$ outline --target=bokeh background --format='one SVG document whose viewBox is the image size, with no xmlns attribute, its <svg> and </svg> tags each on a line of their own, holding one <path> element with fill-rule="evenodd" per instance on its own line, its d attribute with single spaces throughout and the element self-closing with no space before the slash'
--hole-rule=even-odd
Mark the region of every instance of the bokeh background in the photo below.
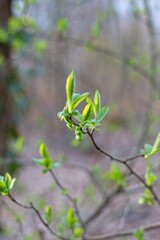
<svg viewBox="0 0 160 240">
<path fill-rule="evenodd" d="M 0 74 L 5 80 L 4 68 L 8 70 L 8 61 L 12 64 L 10 79 L 7 83 L 4 91 L 2 79 L 1 82 L 1 105 L 6 104 L 3 95 L 11 95 L 11 104 L 7 111 L 0 111 L 1 119 L 11 119 L 17 132 L 8 125 L 13 134 L 8 134 L 8 128 L 1 127 L 2 136 L 8 136 L 1 138 L 2 149 L 1 154 L 2 170 L 8 168 L 9 163 L 18 164 L 19 168 L 12 173 L 18 179 L 15 193 L 21 200 L 26 202 L 33 199 L 39 203 L 40 198 L 43 207 L 43 201 L 52 203 L 58 216 L 62 213 L 67 204 L 53 185 L 49 177 L 41 175 L 40 169 L 34 166 L 32 159 L 38 156 L 38 147 L 41 142 L 45 142 L 54 158 L 58 161 L 65 161 L 64 167 L 57 170 L 57 175 L 66 185 L 73 194 L 83 196 L 80 202 L 82 206 L 82 214 L 85 220 L 91 215 L 95 208 L 101 204 L 108 193 L 107 172 L 110 167 L 110 162 L 96 151 L 89 139 L 85 137 L 83 142 L 77 147 L 73 146 L 74 133 L 68 130 L 63 122 L 58 121 L 57 113 L 63 109 L 66 100 L 65 85 L 67 77 L 73 68 L 75 72 L 77 93 L 89 91 L 92 98 L 96 89 L 100 91 L 103 105 L 111 107 L 109 113 L 102 123 L 100 130 L 96 132 L 95 137 L 100 146 L 113 155 L 122 159 L 138 154 L 145 143 L 152 143 L 159 131 L 160 117 L 160 70 L 159 65 L 160 41 L 160 2 L 156 0 L 48 0 L 29 1 L 21 0 L 5 1 L 1 0 L 0 5 L 0 20 L 1 28 L 5 28 L 10 21 L 10 44 L 5 46 L 1 31 L 0 36 L 1 65 Z M 137 204 L 139 193 L 132 194 L 132 188 L 125 197 L 119 195 L 104 207 L 101 216 L 96 217 L 88 229 L 89 233 L 96 234 L 108 232 L 119 229 L 127 229 L 133 227 L 139 227 L 139 223 L 147 224 L 158 219 L 156 206 L 149 208 L 145 206 L 140 208 Z M 31 214 L 20 209 L 16 210 L 14 204 L 2 198 L 1 203 L 2 207 L 7 206 L 0 217 L 5 234 L 1 239 L 44 239 L 51 239 L 44 231 L 43 227 L 39 223 Z M 22 25 L 15 30 L 15 26 L 9 18 L 13 17 L 17 19 L 25 19 Z M 142 174 L 144 173 L 144 159 L 135 164 L 135 168 Z M 158 239 L 157 231 L 148 234 L 146 239 Z M 20 212 L 23 220 L 8 221 L 18 215 L 16 211 Z M 7 8 L 7 1 L 11 11 L 8 15 L 4 12 Z M 10 49 L 9 53 L 4 54 L 3 48 Z M 4 228 L 2 219 L 7 219 Z M 91 172 L 96 175 L 90 179 Z M 34 224 L 29 223 L 32 216 Z M 131 185 L 137 184 L 133 179 Z M 156 165 L 157 170 L 159 165 L 157 160 Z M 6 144 L 2 144 L 5 138 Z"/>
</svg>

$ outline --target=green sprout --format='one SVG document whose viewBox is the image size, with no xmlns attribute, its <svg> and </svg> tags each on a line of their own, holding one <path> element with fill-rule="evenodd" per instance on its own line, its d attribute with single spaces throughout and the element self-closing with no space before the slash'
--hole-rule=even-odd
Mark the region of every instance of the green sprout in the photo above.
<svg viewBox="0 0 160 240">
<path fill-rule="evenodd" d="M 6 173 L 5 176 L 0 176 L 0 193 L 4 196 L 9 195 L 10 192 L 13 187 L 14 184 L 16 180 L 15 178 L 12 179 L 9 173 Z"/>
</svg>

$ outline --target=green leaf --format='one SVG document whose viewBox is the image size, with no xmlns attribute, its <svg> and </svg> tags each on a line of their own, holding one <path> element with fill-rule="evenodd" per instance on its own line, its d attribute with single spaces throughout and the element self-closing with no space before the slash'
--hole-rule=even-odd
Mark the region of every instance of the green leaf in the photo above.
<svg viewBox="0 0 160 240">
<path fill-rule="evenodd" d="M 144 240 L 144 230 L 145 229 L 141 228 L 139 229 L 133 233 L 134 237 L 138 240 Z"/>
<path fill-rule="evenodd" d="M 86 98 L 89 94 L 87 91 L 86 93 L 84 93 L 80 95 L 75 98 L 74 99 L 72 106 L 73 110 L 74 109 Z"/>
<path fill-rule="evenodd" d="M 76 120 L 77 119 L 80 123 L 82 121 L 82 117 L 81 113 L 77 110 L 74 110 L 72 113 L 72 114 Z"/>
<path fill-rule="evenodd" d="M 67 100 L 69 111 L 70 113 L 72 110 L 72 104 L 73 96 L 75 89 L 75 75 L 73 70 L 68 77 L 67 79 L 66 86 L 66 92 Z"/>
<path fill-rule="evenodd" d="M 25 0 L 25 3 L 29 5 L 32 4 L 37 3 L 38 0 Z"/>
<path fill-rule="evenodd" d="M 34 43 L 34 48 L 37 52 L 41 54 L 42 53 L 47 49 L 47 45 L 46 41 L 42 40 L 36 40 Z"/>
<path fill-rule="evenodd" d="M 91 33 L 95 36 L 97 37 L 101 34 L 102 28 L 99 22 L 100 21 L 96 21 L 96 23 L 92 26 Z"/>
<path fill-rule="evenodd" d="M 81 237 L 83 233 L 83 229 L 80 227 L 76 227 L 74 230 L 74 234 L 75 238 L 77 238 Z"/>
<path fill-rule="evenodd" d="M 6 188 L 6 184 L 4 180 L 0 180 L 0 192 L 3 192 Z"/>
<path fill-rule="evenodd" d="M 152 155 L 160 151 L 160 133 L 158 133 L 158 134 L 153 145 L 153 146 L 152 150 L 150 154 Z"/>
<path fill-rule="evenodd" d="M 49 172 L 50 169 L 46 168 L 45 167 L 42 171 L 43 174 L 47 174 L 45 173 Z"/>
<path fill-rule="evenodd" d="M 33 158 L 33 162 L 34 161 L 36 165 L 41 166 L 42 166 L 42 164 L 43 158 L 39 159 L 40 158 Z"/>
<path fill-rule="evenodd" d="M 75 136 L 77 137 L 75 137 L 78 142 L 81 142 L 83 137 L 82 130 L 81 128 L 77 126 L 75 129 Z"/>
<path fill-rule="evenodd" d="M 89 120 L 92 115 L 93 111 L 92 104 L 88 103 L 85 107 L 83 111 L 82 116 L 84 122 L 88 120 L 88 118 Z"/>
<path fill-rule="evenodd" d="M 151 170 L 149 166 L 147 166 L 146 169 L 145 176 L 146 182 L 148 186 L 152 186 L 154 183 L 157 177 L 156 176 Z"/>
<path fill-rule="evenodd" d="M 100 110 L 96 120 L 97 120 L 97 124 L 98 123 L 102 120 L 103 120 L 103 119 L 107 114 L 109 110 L 109 107 L 102 107 Z"/>
<path fill-rule="evenodd" d="M 114 161 L 113 161 L 111 165 L 111 166 L 108 176 L 109 179 L 116 182 L 118 186 L 120 186 L 124 187 L 126 185 L 126 181 L 124 177 L 121 169 L 119 165 Z"/>
<path fill-rule="evenodd" d="M 62 196 L 63 194 L 64 196 L 68 194 L 68 190 L 64 188 L 61 192 Z"/>
<path fill-rule="evenodd" d="M 51 206 L 47 206 L 45 209 L 45 218 L 48 225 L 50 225 L 52 223 L 53 217 L 53 211 Z"/>
<path fill-rule="evenodd" d="M 49 157 L 49 153 L 47 147 L 44 143 L 41 143 L 39 149 L 39 151 L 40 155 L 44 157 L 44 158 L 48 158 Z"/>
<path fill-rule="evenodd" d="M 87 97 L 86 100 L 87 103 L 93 105 L 93 103 L 90 97 Z"/>
<path fill-rule="evenodd" d="M 99 112 L 101 107 L 101 98 L 100 94 L 98 90 L 96 90 L 94 98 L 94 113 L 96 117 Z"/>
<path fill-rule="evenodd" d="M 18 38 L 14 38 L 12 41 L 12 46 L 15 50 L 19 51 L 17 50 L 22 50 L 24 47 L 24 41 L 22 39 Z"/>
<path fill-rule="evenodd" d="M 94 51 L 95 47 L 94 43 L 92 42 L 94 41 L 88 41 L 87 40 L 86 45 L 87 50 L 91 52 L 92 51 Z"/>
<path fill-rule="evenodd" d="M 12 179 L 9 173 L 6 173 L 4 179 L 6 186 L 6 192 L 9 192 L 12 188 L 14 184 L 14 182 L 17 180 L 14 178 Z"/>
<path fill-rule="evenodd" d="M 67 223 L 69 228 L 72 229 L 73 229 L 74 226 L 76 222 L 75 213 L 74 215 L 74 210 L 71 208 L 69 208 L 67 212 Z"/>
<path fill-rule="evenodd" d="M 69 23 L 67 19 L 65 18 L 60 18 L 57 22 L 57 28 L 59 32 L 63 33 L 64 31 L 68 29 L 69 25 Z"/>
<path fill-rule="evenodd" d="M 14 184 L 16 180 L 16 178 L 13 178 L 10 185 L 10 191 L 12 189 Z"/>
<path fill-rule="evenodd" d="M 22 153 L 25 141 L 25 138 L 22 136 L 20 136 L 16 139 L 14 147 L 15 151 L 17 154 L 21 154 Z"/>
<path fill-rule="evenodd" d="M 139 198 L 138 202 L 140 205 L 144 204 L 148 204 L 150 206 L 154 204 L 153 197 L 152 199 L 152 194 L 149 189 L 145 189 L 145 191 L 143 195 Z"/>
<path fill-rule="evenodd" d="M 160 152 L 160 134 L 159 132 L 154 142 L 152 149 L 149 153 L 145 154 L 145 158 L 147 159 L 148 157 Z M 144 153 L 145 151 L 147 149 L 144 149 Z"/>
<path fill-rule="evenodd" d="M 20 31 L 22 28 L 22 23 L 21 19 L 13 17 L 11 17 L 8 22 L 9 31 L 14 33 Z"/>
<path fill-rule="evenodd" d="M 10 186 L 12 181 L 12 179 L 9 173 L 6 173 L 5 176 L 4 181 L 5 179 L 6 187 L 9 191 L 10 190 Z"/>
<path fill-rule="evenodd" d="M 147 155 L 151 153 L 153 146 L 149 144 L 145 144 L 144 147 L 144 149 L 141 149 L 140 153 L 141 151 L 141 154 Z"/>
<path fill-rule="evenodd" d="M 45 158 L 42 160 L 42 166 L 47 169 L 51 169 L 53 165 L 53 160 L 49 157 Z"/>
</svg>

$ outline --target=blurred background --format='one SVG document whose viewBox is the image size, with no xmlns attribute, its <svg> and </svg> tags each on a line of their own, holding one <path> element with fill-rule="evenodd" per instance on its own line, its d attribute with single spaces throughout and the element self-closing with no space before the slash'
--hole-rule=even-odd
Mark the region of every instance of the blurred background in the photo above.
<svg viewBox="0 0 160 240">
<path fill-rule="evenodd" d="M 143 1 L 55 1 L 42 3 L 40 1 L 29 6 L 25 16 L 31 18 L 37 28 L 31 37 L 30 42 L 31 46 L 27 43 L 26 47 L 18 56 L 14 55 L 14 64 L 18 65 L 20 77 L 24 83 L 22 87 L 25 87 L 27 96 L 26 103 L 29 108 L 26 116 L 21 125 L 24 130 L 29 126 L 27 130 L 27 134 L 31 133 L 33 140 L 33 130 L 40 134 L 40 128 L 43 132 L 42 136 L 47 139 L 51 138 L 52 143 L 58 141 L 62 132 L 62 139 L 66 142 L 65 138 L 70 138 L 68 130 L 65 135 L 63 134 L 66 130 L 56 117 L 58 111 L 60 111 L 64 105 L 65 99 L 65 82 L 68 75 L 73 68 L 77 77 L 77 92 L 89 91 L 91 94 L 98 88 L 102 96 L 103 104 L 110 106 L 110 113 L 103 126 L 104 132 L 117 130 L 121 132 L 126 132 L 137 141 L 132 147 L 136 145 L 142 145 L 148 133 L 157 133 L 157 127 L 155 123 L 149 124 L 149 121 L 154 118 L 158 119 L 158 111 L 157 107 L 159 99 L 159 62 L 158 55 L 159 29 L 158 10 L 159 4 L 155 1 L 149 1 L 144 5 Z M 24 8 L 23 3 L 19 1 L 19 8 Z M 14 5 L 18 5 L 17 0 Z"/>
<path fill-rule="evenodd" d="M 111 107 L 109 113 L 103 121 L 99 131 L 95 135 L 97 142 L 108 152 L 121 159 L 127 158 L 139 153 L 145 143 L 152 143 L 159 131 L 160 117 L 160 70 L 159 66 L 160 54 L 160 2 L 156 0 L 25 0 L 0 0 L 0 7 L 0 133 L 0 155 L 1 163 L 0 174 L 3 175 L 6 170 L 13 173 L 17 180 L 16 194 L 24 201 L 33 197 L 37 198 L 45 193 L 46 201 L 50 201 L 50 191 L 46 189 L 46 183 L 50 185 L 50 179 L 45 176 L 46 180 L 42 179 L 41 173 L 32 162 L 33 157 L 38 156 L 38 147 L 40 142 L 45 141 L 55 160 L 67 162 L 57 173 L 61 181 L 67 185 L 73 193 L 85 196 L 81 201 L 84 218 L 88 218 L 93 211 L 93 206 L 99 206 L 105 198 L 107 192 L 105 179 L 110 164 L 102 155 L 98 154 L 87 137 L 77 148 L 73 144 L 74 134 L 66 128 L 65 124 L 57 119 L 57 113 L 63 109 L 66 100 L 65 91 L 66 78 L 73 68 L 76 75 L 76 86 L 77 92 L 89 92 L 93 98 L 96 88 L 100 91 L 103 105 Z M 88 231 L 93 234 L 115 229 L 118 220 L 120 229 L 132 226 L 137 227 L 133 222 L 138 219 L 148 223 L 144 216 L 150 216 L 153 220 L 157 219 L 156 208 L 149 209 L 145 207 L 141 210 L 136 206 L 137 197 L 127 200 L 127 217 L 121 219 L 124 201 L 121 195 L 116 201 L 120 202 L 120 207 L 113 212 L 114 200 L 103 212 L 101 218 L 96 217 L 96 221 Z M 28 223 L 19 230 L 15 231 L 12 227 L 19 228 L 19 223 L 9 223 L 9 226 L 3 226 L 3 219 L 17 215 L 10 210 L 4 212 L 0 218 L 2 225 L 3 239 L 30 239 L 22 237 L 29 236 L 33 239 L 48 239 L 38 224 L 33 227 Z M 88 173 L 94 173 L 101 187 L 96 186 L 89 179 Z M 57 200 L 54 207 L 62 209 L 63 197 L 60 203 L 55 189 L 53 193 Z M 143 175 L 143 160 L 134 165 Z M 11 209 L 10 202 L 2 200 L 1 205 L 6 205 Z M 30 214 L 23 214 L 23 222 L 27 222 Z M 108 223 L 108 227 L 102 224 L 102 218 Z M 157 235 L 154 233 L 148 237 L 156 239 Z M 73 184 L 73 177 L 77 178 Z M 106 220 L 106 213 L 110 217 Z M 37 180 L 39 184 L 33 185 Z M 102 187 L 101 191 L 95 192 Z"/>
</svg>

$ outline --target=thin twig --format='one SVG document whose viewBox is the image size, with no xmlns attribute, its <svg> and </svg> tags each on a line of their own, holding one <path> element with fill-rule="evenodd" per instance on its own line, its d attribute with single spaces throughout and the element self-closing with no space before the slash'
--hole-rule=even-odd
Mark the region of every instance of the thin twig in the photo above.
<svg viewBox="0 0 160 240">
<path fill-rule="evenodd" d="M 133 235 L 134 232 L 138 230 L 136 229 L 132 229 L 128 231 L 113 232 L 115 233 L 101 235 L 97 236 L 89 237 L 91 236 L 86 236 L 86 240 L 105 240 L 114 239 L 122 237 L 125 237 Z M 160 222 L 158 222 L 145 226 L 141 226 L 142 230 L 143 228 L 145 232 L 150 231 L 160 228 Z"/>
<path fill-rule="evenodd" d="M 106 206 L 107 205 L 112 201 L 115 196 L 117 196 L 117 194 L 121 194 L 123 190 L 123 189 L 119 187 L 120 188 L 115 189 L 112 193 L 106 196 L 103 201 L 100 205 L 101 206 L 97 207 L 95 211 L 86 219 L 85 224 L 86 225 L 90 224 L 90 223 L 98 217 L 102 212 Z"/>
<path fill-rule="evenodd" d="M 109 154 L 100 148 L 95 141 L 94 136 L 93 138 L 93 134 L 90 133 L 88 129 L 88 134 L 93 144 L 98 151 L 105 155 L 109 157 L 111 161 L 114 160 L 117 162 L 122 164 L 126 166 L 126 167 L 129 171 L 132 174 L 148 189 L 149 189 L 152 194 L 154 198 L 160 207 L 160 200 L 157 195 L 155 191 L 153 190 L 152 186 L 149 186 L 141 176 L 137 174 L 129 164 L 128 161 L 131 159 L 132 160 L 144 155 L 138 155 L 134 157 L 124 160 L 124 161 L 113 157 L 113 156 Z"/>
<path fill-rule="evenodd" d="M 43 225 L 44 225 L 51 234 L 55 236 L 59 239 L 64 240 L 68 240 L 70 239 L 61 236 L 55 232 L 56 231 L 52 229 L 42 217 L 38 209 L 34 206 L 32 202 L 31 201 L 30 205 L 25 205 L 17 201 L 11 193 L 8 194 L 9 199 L 17 205 L 25 209 L 29 209 L 34 210 L 34 211 Z"/>
<path fill-rule="evenodd" d="M 77 200 L 72 197 L 67 191 L 65 194 L 65 195 L 72 204 L 74 208 L 76 216 L 78 217 L 79 222 L 83 228 L 84 230 L 85 233 L 85 225 L 81 217 L 79 209 L 77 204 Z M 54 174 L 53 170 L 50 170 L 51 175 L 53 178 L 56 184 L 62 192 L 65 191 L 66 191 L 66 190 L 59 181 L 55 174 Z"/>
<path fill-rule="evenodd" d="M 63 237 L 59 235 L 45 222 L 40 213 L 33 204 L 31 201 L 30 206 L 34 211 L 38 217 L 39 219 L 42 223 L 49 231 L 52 235 L 56 236 L 58 239 L 65 240 L 70 240 L 67 238 Z"/>
</svg>

